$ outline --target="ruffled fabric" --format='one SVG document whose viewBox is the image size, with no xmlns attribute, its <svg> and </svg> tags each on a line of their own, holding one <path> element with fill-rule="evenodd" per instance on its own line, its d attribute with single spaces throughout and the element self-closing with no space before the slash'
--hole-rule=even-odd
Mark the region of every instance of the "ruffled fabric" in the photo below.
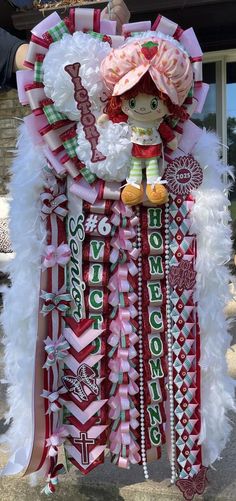
<svg viewBox="0 0 236 501">
<path fill-rule="evenodd" d="M 130 164 L 131 149 L 132 145 L 130 141 L 130 135 L 129 126 L 125 123 L 113 123 L 109 120 L 103 125 L 97 126 L 97 129 L 100 135 L 98 142 L 97 148 L 102 154 L 106 156 L 106 159 L 102 161 L 94 163 L 91 160 L 92 152 L 90 143 L 87 140 L 84 133 L 83 126 L 79 123 L 77 127 L 78 146 L 77 151 L 77 156 L 86 166 L 90 171 L 106 181 L 124 181 L 128 175 Z"/>
<path fill-rule="evenodd" d="M 132 34 L 132 37 L 128 38 L 126 43 L 128 44 L 132 43 L 135 39 L 142 39 L 151 38 L 155 39 L 158 38 L 164 40 L 170 41 L 174 46 L 178 48 L 184 53 L 187 55 L 189 55 L 180 42 L 172 37 L 172 36 L 165 34 L 159 31 L 153 31 L 149 30 L 149 31 L 142 32 L 138 32 L 134 34 Z"/>
<path fill-rule="evenodd" d="M 81 63 L 80 74 L 83 86 L 87 89 L 91 104 L 91 111 L 99 110 L 102 106 L 101 97 L 104 101 L 107 96 L 100 74 L 100 66 L 101 62 L 111 50 L 109 43 L 101 41 L 81 32 L 77 32 L 72 35 L 65 34 L 60 41 L 51 44 L 50 49 L 46 55 L 43 63 L 45 92 L 47 96 L 53 100 L 57 110 L 65 114 L 71 120 L 80 120 L 80 113 L 77 109 L 74 97 L 74 87 L 70 77 L 64 69 L 66 65 L 77 62 Z"/>
</svg>

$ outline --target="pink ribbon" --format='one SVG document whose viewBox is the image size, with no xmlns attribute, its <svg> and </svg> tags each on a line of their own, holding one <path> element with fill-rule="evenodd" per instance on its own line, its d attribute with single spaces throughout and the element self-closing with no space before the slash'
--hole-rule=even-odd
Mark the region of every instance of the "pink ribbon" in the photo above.
<svg viewBox="0 0 236 501">
<path fill-rule="evenodd" d="M 128 292 L 130 288 L 130 285 L 127 279 L 128 271 L 128 269 L 126 265 L 119 265 L 118 268 L 117 272 L 113 274 L 109 282 L 108 288 L 109 288 L 111 292 Z"/>
<path fill-rule="evenodd" d="M 114 347 L 118 345 L 120 340 L 121 335 L 129 335 L 129 340 L 131 345 L 132 345 L 136 344 L 139 338 L 135 332 L 133 332 L 131 323 L 130 322 L 131 317 L 130 312 L 125 309 L 119 308 L 119 311 L 117 316 L 115 320 L 112 321 L 110 325 L 110 329 L 111 333 L 108 339 L 108 343 L 112 346 Z"/>
<path fill-rule="evenodd" d="M 130 317 L 132 319 L 136 317 L 138 313 L 137 309 L 134 307 L 133 303 L 137 301 L 138 300 L 133 298 L 137 295 L 134 293 L 130 293 L 128 294 L 129 308 L 128 306 Z M 108 299 L 111 306 L 115 307 L 119 305 L 120 298 L 119 297 L 119 291 L 117 290 L 108 295 L 110 296 L 108 298 Z"/>
<path fill-rule="evenodd" d="M 121 424 L 117 431 L 111 433 L 110 438 L 111 442 L 110 445 L 110 449 L 112 453 L 117 455 L 120 454 L 121 449 L 122 445 L 128 447 L 128 453 L 127 457 L 119 456 L 118 463 L 119 467 L 129 468 L 129 463 L 135 464 L 139 463 L 141 459 L 140 457 L 138 444 L 136 444 L 131 436 L 130 431 L 130 427 L 129 423 L 121 423 Z"/>
<path fill-rule="evenodd" d="M 115 346 L 119 341 L 121 333 L 124 335 L 125 334 L 132 334 L 132 326 L 130 322 L 130 313 L 127 309 L 119 308 L 119 311 L 117 316 L 115 320 L 112 321 L 110 325 L 110 329 L 116 340 L 115 343 L 111 343 L 108 339 L 109 344 L 113 346 Z"/>
<path fill-rule="evenodd" d="M 133 261 L 131 261 L 127 263 L 128 270 L 131 275 L 131 276 L 135 276 L 138 272 L 138 268 L 137 267 Z"/>
<path fill-rule="evenodd" d="M 121 247 L 119 247 L 119 241 L 117 245 L 117 240 L 118 239 L 114 238 L 111 241 L 111 245 L 113 245 L 113 248 L 110 255 L 110 261 L 111 263 L 115 263 L 118 261 Z M 133 259 L 136 260 L 140 254 L 141 250 L 141 249 L 132 246 L 131 242 L 128 243 L 131 244 L 128 249 L 122 249 L 127 251 L 128 256 L 127 256 L 129 260 Z M 133 275 L 132 271 L 134 264 L 134 262 L 129 269 L 129 272 Z M 135 274 L 137 273 L 136 268 L 135 266 Z M 129 262 L 132 263 L 132 261 Z"/>
<path fill-rule="evenodd" d="M 62 203 L 63 205 L 67 201 L 67 197 L 63 194 L 60 194 L 55 196 L 51 193 L 49 192 L 45 192 L 40 195 L 43 204 L 41 209 L 42 215 L 43 220 L 44 220 L 50 215 L 53 213 L 55 214 L 62 219 L 67 215 L 68 211 L 66 208 L 62 207 Z"/>
<path fill-rule="evenodd" d="M 65 439 L 69 434 L 65 426 L 63 426 L 59 428 L 46 440 L 46 445 L 49 449 L 48 450 L 48 456 L 53 457 L 57 455 L 58 453 L 58 447 L 64 443 Z"/>
<path fill-rule="evenodd" d="M 113 382 L 117 382 L 119 378 L 119 373 L 129 372 L 130 370 L 130 363 L 128 359 L 128 349 L 120 348 L 119 347 L 117 355 L 117 358 L 115 359 L 110 360 L 109 364 L 108 365 L 112 372 L 111 373 L 109 377 L 109 379 Z"/>
<path fill-rule="evenodd" d="M 109 417 L 114 420 L 118 418 L 119 418 L 120 415 L 122 411 L 129 410 L 130 408 L 130 403 L 128 393 L 128 385 L 121 384 L 118 389 L 116 395 L 111 397 L 109 400 L 110 411 L 109 412 Z"/>
<path fill-rule="evenodd" d="M 139 422 L 135 419 L 133 419 L 129 422 L 122 422 L 119 427 L 116 431 L 112 431 L 110 435 L 110 440 L 111 444 L 110 449 L 112 453 L 117 454 L 119 453 L 122 445 L 130 446 L 132 441 L 132 439 L 130 433 L 130 428 L 135 429 L 139 426 Z M 138 447 L 137 445 L 137 449 L 138 451 Z"/>
<path fill-rule="evenodd" d="M 118 305 L 120 300 L 119 295 L 120 292 L 125 293 L 129 293 L 130 287 L 128 279 L 128 270 L 132 271 L 131 276 L 135 275 L 138 270 L 136 266 L 130 263 L 126 263 L 126 264 L 118 266 L 117 272 L 113 275 L 109 281 L 108 287 L 111 292 L 109 296 L 109 302 L 113 307 Z M 130 308 L 131 318 L 133 318 L 137 315 L 137 311 L 134 307 L 133 304 L 137 301 L 138 297 L 134 291 L 128 294 L 128 299 L 130 304 Z"/>
<path fill-rule="evenodd" d="M 44 268 L 49 268 L 54 266 L 57 264 L 61 266 L 65 266 L 68 262 L 70 260 L 71 254 L 70 247 L 66 244 L 62 243 L 61 245 L 57 247 L 53 245 L 49 245 L 46 247 L 43 265 Z"/>
<path fill-rule="evenodd" d="M 119 378 L 119 374 L 122 373 L 126 372 L 128 373 L 131 384 L 129 388 L 129 394 L 134 394 L 138 392 L 138 387 L 135 385 L 133 385 L 133 381 L 135 381 L 139 376 L 137 371 L 130 365 L 129 358 L 129 349 L 119 347 L 118 350 L 117 354 L 117 358 L 115 359 L 110 360 L 109 364 L 109 368 L 110 368 L 112 372 L 109 376 L 109 380 L 115 383 L 117 382 Z M 135 393 L 132 392 L 135 390 Z"/>
<path fill-rule="evenodd" d="M 117 430 L 111 432 L 110 437 L 110 439 L 112 443 L 111 448 L 112 452 L 117 454 L 121 451 L 120 450 L 117 446 L 116 448 L 116 441 L 118 444 L 121 443 L 124 445 L 131 445 L 132 441 L 132 437 L 127 437 L 126 434 L 129 433 L 130 435 L 130 429 L 131 427 L 134 431 L 139 425 L 139 423 L 137 419 L 139 416 L 139 412 L 134 408 L 129 410 L 129 421 L 121 422 Z M 139 450 L 139 446 L 135 444 L 135 447 L 131 446 L 131 452 L 137 451 Z"/>
<path fill-rule="evenodd" d="M 115 226 L 119 226 L 120 225 L 122 221 L 122 217 L 124 217 L 131 218 L 134 214 L 134 213 L 131 207 L 124 205 L 122 201 L 118 201 L 114 202 L 111 209 L 112 209 L 113 214 L 111 217 L 111 223 L 115 225 Z"/>
<path fill-rule="evenodd" d="M 115 432 L 111 432 L 110 437 L 110 443 L 111 441 L 110 449 L 111 453 L 115 454 L 119 454 L 119 453 L 123 444 L 124 445 L 128 446 L 131 442 L 130 427 L 130 423 L 128 422 L 122 422 L 119 427 Z"/>
<path fill-rule="evenodd" d="M 111 218 L 111 222 L 118 227 L 114 236 L 111 241 L 112 251 L 110 255 L 110 262 L 116 264 L 121 256 L 121 261 L 126 260 L 125 264 L 118 264 L 116 271 L 109 281 L 108 287 L 110 291 L 108 300 L 110 305 L 119 308 L 115 318 L 110 325 L 110 329 L 111 333 L 108 339 L 108 343 L 117 350 L 114 358 L 109 361 L 109 367 L 110 371 L 109 380 L 116 386 L 115 393 L 109 400 L 109 417 L 113 420 L 119 420 L 119 427 L 111 433 L 110 438 L 111 439 L 110 448 L 111 452 L 117 456 L 119 467 L 128 468 L 131 462 L 136 463 L 140 462 L 139 447 L 135 442 L 132 436 L 132 430 L 136 429 L 139 425 L 137 418 L 139 414 L 135 408 L 131 409 L 132 401 L 131 397 L 138 393 L 139 389 L 135 381 L 139 376 L 137 372 L 132 366 L 130 361 L 137 356 L 137 352 L 134 346 L 138 340 L 138 335 L 134 332 L 131 320 L 137 316 L 137 310 L 134 305 L 138 298 L 136 293 L 132 291 L 129 280 L 128 275 L 135 276 L 138 271 L 137 267 L 133 261 L 139 257 L 140 250 L 133 246 L 132 240 L 136 235 L 136 227 L 139 221 L 130 207 L 126 207 L 122 202 L 118 201 L 113 204 L 112 208 L 113 214 Z M 131 420 L 125 422 L 120 418 L 124 411 L 127 417 L 127 410 Z M 124 303 L 128 307 L 121 307 L 121 294 L 125 294 Z M 126 348 L 122 347 L 121 339 L 126 335 Z M 122 374 L 126 375 L 127 384 L 122 384 Z M 125 228 L 121 228 L 124 217 L 127 217 L 127 223 L 125 220 Z M 124 451 L 123 449 L 121 454 L 122 445 L 128 448 Z"/>
<path fill-rule="evenodd" d="M 118 231 L 118 235 L 114 235 L 116 236 L 111 239 L 111 245 L 114 249 L 119 250 L 121 249 L 131 251 L 133 250 L 133 246 L 130 240 L 136 236 L 136 232 L 135 231 L 132 227 L 128 229 L 126 228 L 119 228 Z"/>
</svg>

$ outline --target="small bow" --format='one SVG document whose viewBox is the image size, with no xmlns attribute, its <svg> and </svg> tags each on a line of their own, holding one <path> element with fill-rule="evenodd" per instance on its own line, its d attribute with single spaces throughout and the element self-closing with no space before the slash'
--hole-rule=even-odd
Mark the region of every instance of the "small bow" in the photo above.
<svg viewBox="0 0 236 501">
<path fill-rule="evenodd" d="M 58 391 L 50 392 L 44 389 L 42 394 L 40 395 L 44 398 L 48 400 L 49 406 L 47 411 L 46 414 L 51 414 L 51 412 L 58 412 L 62 407 L 62 405 L 59 400 L 60 399 L 60 395 L 65 393 L 67 392 L 66 388 L 62 387 L 57 390 Z"/>
<path fill-rule="evenodd" d="M 48 338 L 44 341 L 45 345 L 45 350 L 48 354 L 46 362 L 43 367 L 48 369 L 50 367 L 54 365 L 59 361 L 64 359 L 68 354 L 68 349 L 70 349 L 70 345 L 69 344 L 62 335 L 61 335 L 59 339 L 55 342 L 50 339 L 52 338 L 46 337 Z"/>
<path fill-rule="evenodd" d="M 67 197 L 63 194 L 60 194 L 56 196 L 49 192 L 45 192 L 40 195 L 43 204 L 41 209 L 43 221 L 44 220 L 50 215 L 54 213 L 59 217 L 62 219 L 67 215 L 68 211 L 64 206 L 67 201 Z"/>
<path fill-rule="evenodd" d="M 51 312 L 55 309 L 64 314 L 66 312 L 70 309 L 71 296 L 67 293 L 60 294 L 45 292 L 47 291 L 41 291 L 41 293 L 40 297 L 45 300 L 41 310 L 44 316 Z"/>
<path fill-rule="evenodd" d="M 64 443 L 65 439 L 69 434 L 65 426 L 56 429 L 54 433 L 46 440 L 46 445 L 48 448 L 48 456 L 53 457 L 57 455 L 58 453 L 58 447 Z"/>
<path fill-rule="evenodd" d="M 57 247 L 53 245 L 48 245 L 46 248 L 43 263 L 43 267 L 46 268 L 52 267 L 56 265 L 57 264 L 61 266 L 65 266 L 68 262 L 70 259 L 71 254 L 70 247 L 66 244 L 62 243 Z"/>
</svg>

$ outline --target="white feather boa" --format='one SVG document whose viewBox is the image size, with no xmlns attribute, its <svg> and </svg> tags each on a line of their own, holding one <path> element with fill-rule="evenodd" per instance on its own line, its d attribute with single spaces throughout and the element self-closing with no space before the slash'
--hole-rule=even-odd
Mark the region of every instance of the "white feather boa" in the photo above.
<svg viewBox="0 0 236 501">
<path fill-rule="evenodd" d="M 43 183 L 43 167 L 46 162 L 39 148 L 31 144 L 26 128 L 22 126 L 20 132 L 18 155 L 12 166 L 12 178 L 10 186 L 10 194 L 12 198 L 10 214 L 10 231 L 13 248 L 16 254 L 15 259 L 10 263 L 9 268 L 12 285 L 5 293 L 2 319 L 4 331 L 5 357 L 5 378 L 8 385 L 8 400 L 9 410 L 6 416 L 7 423 L 13 418 L 9 429 L 3 439 L 12 455 L 4 472 L 6 474 L 12 474 L 21 472 L 27 464 L 33 438 L 33 426 L 32 403 L 34 376 L 34 363 L 37 333 L 39 296 L 40 288 L 40 269 L 46 231 L 41 223 L 39 195 L 42 191 Z"/>
<path fill-rule="evenodd" d="M 226 185 L 223 178 L 223 174 L 231 174 L 230 170 L 219 161 L 219 141 L 214 134 L 204 132 L 193 153 L 203 169 L 204 176 L 203 183 L 199 189 L 193 193 L 196 201 L 191 214 L 192 224 L 192 231 L 197 235 L 197 250 L 196 269 L 197 273 L 196 296 L 200 328 L 201 344 L 201 404 L 202 426 L 200 438 L 203 448 L 203 464 L 208 466 L 218 459 L 229 438 L 231 427 L 226 413 L 230 410 L 235 410 L 234 395 L 235 382 L 228 376 L 225 355 L 227 349 L 230 345 L 231 337 L 228 332 L 228 324 L 224 315 L 224 308 L 229 299 L 229 286 L 230 276 L 227 264 L 231 257 L 232 248 L 229 206 Z"/>
</svg>

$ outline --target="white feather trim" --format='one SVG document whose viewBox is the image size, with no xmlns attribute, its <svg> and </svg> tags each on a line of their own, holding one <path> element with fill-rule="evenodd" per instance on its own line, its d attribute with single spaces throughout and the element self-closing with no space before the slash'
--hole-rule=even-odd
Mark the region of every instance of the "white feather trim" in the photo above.
<svg viewBox="0 0 236 501">
<path fill-rule="evenodd" d="M 201 341 L 201 405 L 202 425 L 200 438 L 203 448 L 203 464 L 208 466 L 218 459 L 229 438 L 231 427 L 226 413 L 230 410 L 235 410 L 234 393 L 235 382 L 227 374 L 227 368 L 225 356 L 226 351 L 230 344 L 231 337 L 228 332 L 229 325 L 224 317 L 224 308 L 229 298 L 229 284 L 230 276 L 227 264 L 231 257 L 231 237 L 229 203 L 223 179 L 223 174 L 231 173 L 230 169 L 223 165 L 218 155 L 220 145 L 217 137 L 213 134 L 204 131 L 193 153 L 203 169 L 204 175 L 203 183 L 200 188 L 193 193 L 196 201 L 191 213 L 192 225 L 192 230 L 197 236 L 197 251 L 196 268 L 197 274 L 196 293 Z"/>
<path fill-rule="evenodd" d="M 102 125 L 97 125 L 97 129 L 100 135 L 97 147 L 98 150 L 106 156 L 106 160 L 94 163 L 91 160 L 92 153 L 90 144 L 85 137 L 84 131 L 81 123 L 78 124 L 77 129 L 78 144 L 77 155 L 81 161 L 83 161 L 90 170 L 99 177 L 107 181 L 122 181 L 126 179 L 129 173 L 131 152 L 132 145 L 130 139 L 130 133 L 129 126 L 125 123 L 113 123 L 109 120 Z"/>
<path fill-rule="evenodd" d="M 9 386 L 7 390 L 9 410 L 5 417 L 8 423 L 13 416 L 13 421 L 8 431 L 2 440 L 6 443 L 12 456 L 3 474 L 19 473 L 27 464 L 33 438 L 33 428 L 32 401 L 34 377 L 34 362 L 37 333 L 41 258 L 46 237 L 46 231 L 41 221 L 40 212 L 41 207 L 39 196 L 42 191 L 43 181 L 42 169 L 45 161 L 39 147 L 31 144 L 27 130 L 23 124 L 20 135 L 18 155 L 13 164 L 12 169 L 13 174 L 10 186 L 10 192 L 12 199 L 10 213 L 10 229 L 11 239 L 16 256 L 9 266 L 12 285 L 5 293 L 2 318 L 4 333 L 3 341 L 5 346 L 5 378 Z"/>
<path fill-rule="evenodd" d="M 102 104 L 99 98 L 106 95 L 106 90 L 100 75 L 100 66 L 101 62 L 108 54 L 111 50 L 110 46 L 107 42 L 103 42 L 87 34 L 81 32 L 77 32 L 72 35 L 65 34 L 61 40 L 50 45 L 49 51 L 46 55 L 43 63 L 45 91 L 46 95 L 54 101 L 57 110 L 66 114 L 69 119 L 78 121 L 80 118 L 80 112 L 76 106 L 76 102 L 74 98 L 74 86 L 69 75 L 64 68 L 66 65 L 78 62 L 81 64 L 80 73 L 81 80 L 89 95 L 90 99 L 92 112 L 97 109 L 100 111 Z"/>
</svg>

